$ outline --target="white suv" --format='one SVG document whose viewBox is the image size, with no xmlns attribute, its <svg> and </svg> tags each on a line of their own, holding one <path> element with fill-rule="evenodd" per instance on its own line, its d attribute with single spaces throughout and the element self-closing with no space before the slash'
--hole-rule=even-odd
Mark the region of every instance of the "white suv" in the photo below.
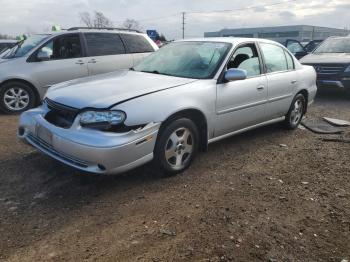
<svg viewBox="0 0 350 262">
<path fill-rule="evenodd" d="M 134 31 L 110 28 L 103 29 L 85 28 L 72 28 L 67 30 L 48 34 L 34 35 L 19 43 L 5 54 L 0 60 L 0 109 L 6 113 L 17 113 L 22 112 L 37 105 L 41 100 L 50 86 L 57 83 L 70 80 L 113 71 L 121 69 L 127 69 L 131 68 L 143 58 L 158 49 L 157 45 L 145 34 Z"/>
</svg>

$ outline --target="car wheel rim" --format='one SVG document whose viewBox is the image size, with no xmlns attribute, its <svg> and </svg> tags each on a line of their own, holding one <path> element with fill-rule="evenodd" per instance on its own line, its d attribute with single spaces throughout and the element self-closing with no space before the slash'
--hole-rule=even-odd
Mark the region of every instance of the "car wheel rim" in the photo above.
<svg viewBox="0 0 350 262">
<path fill-rule="evenodd" d="M 28 106 L 30 99 L 28 92 L 24 89 L 22 88 L 15 87 L 7 90 L 4 95 L 4 103 L 8 109 L 9 109 L 13 111 L 18 111 L 22 110 Z"/>
<path fill-rule="evenodd" d="M 301 121 L 303 114 L 303 102 L 299 99 L 295 101 L 294 106 L 291 113 L 291 122 L 293 125 L 297 125 Z"/>
<path fill-rule="evenodd" d="M 191 131 L 187 128 L 179 128 L 170 135 L 165 146 L 165 157 L 167 162 L 172 168 L 176 170 L 180 170 L 184 168 L 192 156 L 194 145 L 193 135 Z"/>
</svg>

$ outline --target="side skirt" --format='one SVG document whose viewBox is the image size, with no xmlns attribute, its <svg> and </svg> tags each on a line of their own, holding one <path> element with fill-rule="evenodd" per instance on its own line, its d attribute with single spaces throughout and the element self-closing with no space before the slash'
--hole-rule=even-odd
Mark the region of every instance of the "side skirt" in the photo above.
<svg viewBox="0 0 350 262">
<path fill-rule="evenodd" d="M 208 140 L 208 144 L 213 143 L 226 138 L 248 131 L 254 129 L 264 126 L 279 122 L 285 120 L 285 116 L 282 117 L 274 119 L 255 125 L 238 130 L 235 131 L 218 137 L 213 138 Z"/>
</svg>

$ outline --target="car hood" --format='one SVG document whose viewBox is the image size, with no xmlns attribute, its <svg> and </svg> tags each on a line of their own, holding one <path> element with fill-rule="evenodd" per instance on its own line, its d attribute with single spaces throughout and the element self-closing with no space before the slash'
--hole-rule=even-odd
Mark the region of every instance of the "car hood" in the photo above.
<svg viewBox="0 0 350 262">
<path fill-rule="evenodd" d="M 74 80 L 55 85 L 50 88 L 46 96 L 49 99 L 64 105 L 80 109 L 89 107 L 96 108 L 107 108 L 113 106 L 113 105 L 136 97 L 187 84 L 196 81 L 195 79 L 182 78 L 155 74 L 132 71 L 123 71 L 125 70 L 101 75 Z"/>
<path fill-rule="evenodd" d="M 350 63 L 350 54 L 342 53 L 325 53 L 317 54 L 313 53 L 315 54 L 310 54 L 302 58 L 300 61 L 303 64 L 341 64 Z"/>
</svg>

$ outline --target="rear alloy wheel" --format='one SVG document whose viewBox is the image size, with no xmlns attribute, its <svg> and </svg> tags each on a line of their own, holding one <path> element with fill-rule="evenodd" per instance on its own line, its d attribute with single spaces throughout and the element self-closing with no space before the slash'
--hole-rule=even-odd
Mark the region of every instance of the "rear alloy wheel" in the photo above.
<svg viewBox="0 0 350 262">
<path fill-rule="evenodd" d="M 3 85 L 0 90 L 0 109 L 6 113 L 11 114 L 20 113 L 34 107 L 35 103 L 35 96 L 33 90 L 27 85 L 21 82 L 11 82 Z"/>
<path fill-rule="evenodd" d="M 287 128 L 292 130 L 297 128 L 299 125 L 304 115 L 306 107 L 306 102 L 305 98 L 302 94 L 298 94 L 294 99 L 285 120 L 285 125 Z"/>
<path fill-rule="evenodd" d="M 156 144 L 155 151 L 155 161 L 158 167 L 163 171 L 168 174 L 176 174 L 182 172 L 189 167 L 197 152 L 198 148 L 198 143 L 199 139 L 198 130 L 195 124 L 189 119 L 185 118 L 181 118 L 174 121 L 164 128 L 160 134 Z"/>
</svg>

